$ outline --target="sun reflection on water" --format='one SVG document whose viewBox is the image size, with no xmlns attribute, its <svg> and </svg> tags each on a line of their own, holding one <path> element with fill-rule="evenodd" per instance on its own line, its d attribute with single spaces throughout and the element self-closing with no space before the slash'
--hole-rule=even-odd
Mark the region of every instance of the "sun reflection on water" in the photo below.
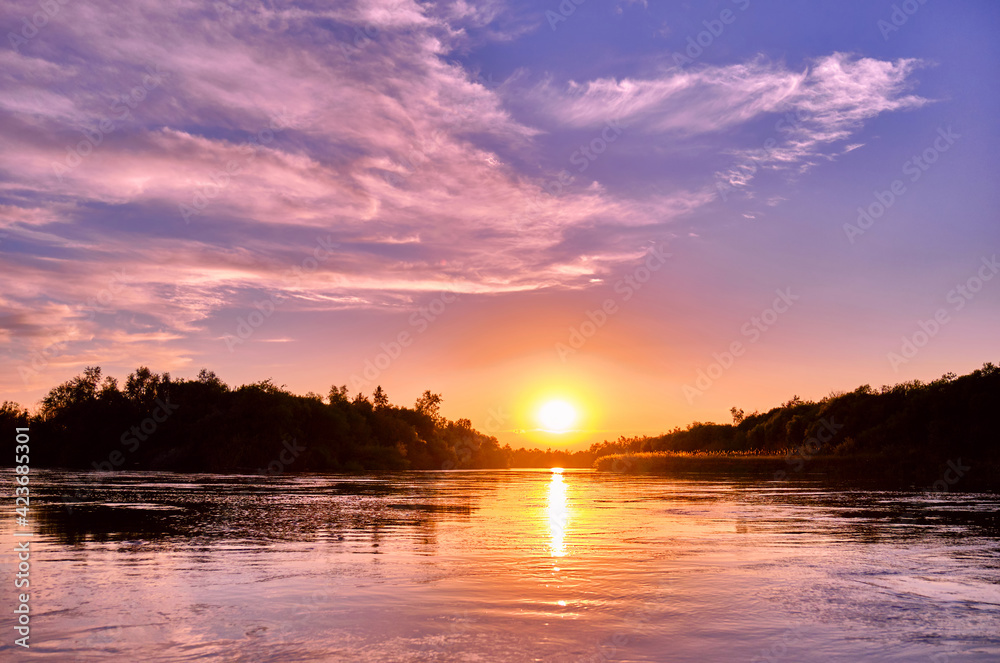
<svg viewBox="0 0 1000 663">
<path fill-rule="evenodd" d="M 561 557 L 566 555 L 566 548 L 565 539 L 569 516 L 569 510 L 567 500 L 567 487 L 564 481 L 562 468 L 552 468 L 552 478 L 549 484 L 547 505 L 550 539 L 549 548 L 552 557 Z"/>
</svg>

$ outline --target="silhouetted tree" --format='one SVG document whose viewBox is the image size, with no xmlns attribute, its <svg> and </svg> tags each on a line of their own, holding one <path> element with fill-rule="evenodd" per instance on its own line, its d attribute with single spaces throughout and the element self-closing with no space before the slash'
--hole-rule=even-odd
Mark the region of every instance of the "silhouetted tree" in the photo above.
<svg viewBox="0 0 1000 663">
<path fill-rule="evenodd" d="M 417 400 L 415 404 L 415 409 L 419 412 L 428 416 L 435 422 L 439 421 L 440 417 L 440 406 L 442 402 L 442 397 L 427 390 Z"/>
<path fill-rule="evenodd" d="M 384 409 L 389 407 L 389 400 L 385 392 L 379 384 L 376 388 L 373 394 L 372 402 L 376 410 Z"/>
</svg>

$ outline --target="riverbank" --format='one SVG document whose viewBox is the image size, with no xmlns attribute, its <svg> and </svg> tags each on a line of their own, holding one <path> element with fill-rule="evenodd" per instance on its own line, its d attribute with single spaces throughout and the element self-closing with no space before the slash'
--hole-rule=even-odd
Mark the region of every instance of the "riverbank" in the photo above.
<svg viewBox="0 0 1000 663">
<path fill-rule="evenodd" d="M 868 486 L 874 485 L 939 492 L 958 491 L 983 491 L 1000 492 L 1000 468 L 995 463 L 969 458 L 934 460 L 912 457 L 819 455 L 806 457 L 792 451 L 784 453 L 762 452 L 684 452 L 659 451 L 605 455 L 599 458 L 592 464 L 595 470 L 608 473 L 673 475 L 724 474 L 734 477 L 781 481 L 803 478 L 822 478 Z"/>
</svg>

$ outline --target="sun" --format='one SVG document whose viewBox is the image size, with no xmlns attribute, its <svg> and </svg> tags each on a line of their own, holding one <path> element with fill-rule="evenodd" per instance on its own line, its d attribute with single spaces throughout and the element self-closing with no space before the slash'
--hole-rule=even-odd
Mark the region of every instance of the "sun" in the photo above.
<svg viewBox="0 0 1000 663">
<path fill-rule="evenodd" d="M 537 414 L 538 420 L 543 430 L 553 433 L 563 433 L 569 431 L 577 419 L 577 412 L 573 405 L 563 400 L 551 400 L 542 405 Z"/>
</svg>

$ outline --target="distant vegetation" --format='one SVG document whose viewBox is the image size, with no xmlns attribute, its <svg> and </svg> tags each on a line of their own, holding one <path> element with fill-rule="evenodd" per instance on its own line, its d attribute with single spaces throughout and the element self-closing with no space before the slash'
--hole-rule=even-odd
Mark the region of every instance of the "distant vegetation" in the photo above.
<svg viewBox="0 0 1000 663">
<path fill-rule="evenodd" d="M 38 466 L 104 469 L 159 469 L 212 472 L 243 471 L 275 474 L 281 472 L 507 467 L 510 449 L 501 449 L 496 439 L 473 430 L 469 420 L 447 421 L 439 413 L 441 397 L 426 391 L 411 408 L 393 406 L 380 386 L 370 398 L 361 394 L 349 398 L 346 387 L 333 387 L 325 400 L 317 394 L 295 395 L 267 380 L 231 389 L 212 372 L 203 369 L 195 380 L 178 380 L 142 367 L 129 375 L 123 387 L 95 367 L 50 391 L 33 417 L 12 402 L 3 404 L 0 419 L 5 427 L 32 424 L 31 463 Z"/>
<path fill-rule="evenodd" d="M 205 369 L 193 380 L 180 380 L 139 367 L 122 386 L 95 367 L 50 391 L 35 414 L 7 401 L 0 410 L 3 427 L 32 426 L 32 465 L 75 468 L 270 472 L 529 467 L 591 467 L 614 471 L 643 471 L 703 467 L 759 467 L 788 476 L 830 467 L 847 467 L 846 458 L 891 474 L 932 482 L 955 463 L 968 468 L 959 478 L 971 485 L 997 475 L 1000 468 L 1000 434 L 995 423 L 1000 400 L 1000 370 L 990 362 L 967 376 L 947 374 L 929 384 L 916 381 L 874 389 L 867 385 L 814 402 L 796 397 L 764 413 L 732 409 L 732 424 L 696 422 L 655 437 L 618 438 L 576 452 L 511 448 L 473 429 L 469 420 L 449 421 L 440 415 L 441 396 L 426 391 L 411 408 L 392 405 L 380 386 L 372 394 L 349 397 L 346 387 L 333 387 L 325 399 L 317 394 L 295 395 L 267 381 L 231 388 Z"/>
<path fill-rule="evenodd" d="M 996 415 L 1000 407 L 1000 368 L 988 362 L 979 370 L 957 378 L 952 372 L 930 383 L 915 381 L 874 389 L 866 384 L 848 393 L 833 394 L 815 403 L 796 397 L 764 413 L 732 409 L 733 424 L 694 423 L 657 437 L 620 439 L 618 443 L 625 451 L 603 455 L 595 464 L 596 469 L 615 471 L 662 471 L 717 467 L 766 468 L 772 475 L 781 478 L 817 471 L 922 482 L 927 486 L 1000 487 L 1000 436 Z"/>
</svg>

